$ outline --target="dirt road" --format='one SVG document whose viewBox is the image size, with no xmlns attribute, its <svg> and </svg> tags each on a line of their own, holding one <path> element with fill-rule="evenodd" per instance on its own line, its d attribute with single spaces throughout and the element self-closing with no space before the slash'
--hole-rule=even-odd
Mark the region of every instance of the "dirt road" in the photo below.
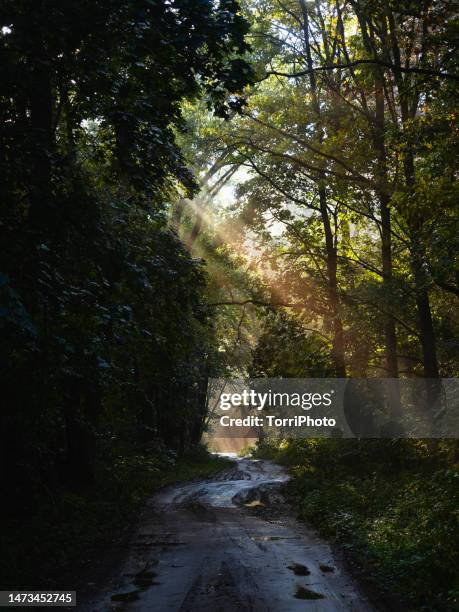
<svg viewBox="0 0 459 612">
<path fill-rule="evenodd" d="M 203 612 L 241 612 L 348 611 L 368 611 L 373 610 L 353 581 L 333 556 L 328 545 L 292 518 L 275 511 L 276 504 L 282 501 L 278 489 L 288 478 L 283 469 L 269 462 L 245 459 L 236 461 L 235 466 L 211 480 L 171 487 L 153 498 L 130 548 L 127 559 L 98 597 L 80 609 L 87 611 L 122 610 L 129 612 Z M 257 506 L 263 509 L 263 518 L 253 514 Z"/>
</svg>

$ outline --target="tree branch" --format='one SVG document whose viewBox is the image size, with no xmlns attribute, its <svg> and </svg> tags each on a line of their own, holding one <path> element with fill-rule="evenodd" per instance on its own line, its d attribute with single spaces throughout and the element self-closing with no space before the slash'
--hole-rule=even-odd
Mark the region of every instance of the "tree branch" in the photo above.
<svg viewBox="0 0 459 612">
<path fill-rule="evenodd" d="M 404 73 L 410 73 L 419 74 L 427 76 L 444 78 L 459 81 L 459 75 L 454 74 L 442 71 L 411 67 L 396 66 L 390 62 L 374 59 L 362 59 L 355 60 L 345 64 L 330 65 L 322 66 L 316 68 L 303 70 L 298 72 L 287 73 L 276 71 L 269 71 L 258 81 L 260 82 L 266 79 L 271 75 L 289 78 L 296 78 L 312 74 L 312 73 L 336 70 L 350 69 L 356 66 L 363 65 L 378 65 L 392 70 L 396 69 Z"/>
<path fill-rule="evenodd" d="M 285 303 L 279 302 L 275 303 L 252 299 L 248 299 L 246 300 L 240 300 L 242 301 L 234 300 L 226 301 L 209 303 L 208 305 L 213 307 L 230 305 L 237 306 L 245 306 L 248 304 L 252 304 L 258 306 L 262 306 L 274 308 L 277 307 L 295 307 L 300 306 L 300 304 L 290 303 Z"/>
</svg>

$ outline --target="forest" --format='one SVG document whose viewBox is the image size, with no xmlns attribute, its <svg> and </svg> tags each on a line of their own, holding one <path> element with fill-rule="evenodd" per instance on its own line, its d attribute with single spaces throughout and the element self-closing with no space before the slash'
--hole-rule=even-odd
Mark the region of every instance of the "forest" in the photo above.
<svg viewBox="0 0 459 612">
<path fill-rule="evenodd" d="M 434 404 L 438 381 L 459 376 L 459 249 L 457 113 L 459 20 L 456 1 L 445 0 L 0 0 L 0 373 L 3 398 L 0 415 L 0 475 L 4 521 L 0 575 L 1 588 L 55 587 L 98 540 L 102 546 L 154 490 L 170 482 L 206 475 L 225 466 L 227 460 L 209 456 L 200 443 L 208 418 L 207 384 L 210 377 L 429 379 L 427 402 Z M 254 453 L 290 466 L 298 514 L 327 537 L 347 546 L 356 564 L 366 565 L 370 579 L 405 602 L 400 610 L 454 610 L 459 596 L 459 449 L 456 432 L 450 439 L 396 440 L 267 440 Z M 391 408 L 396 415 L 404 411 L 399 398 Z"/>
</svg>

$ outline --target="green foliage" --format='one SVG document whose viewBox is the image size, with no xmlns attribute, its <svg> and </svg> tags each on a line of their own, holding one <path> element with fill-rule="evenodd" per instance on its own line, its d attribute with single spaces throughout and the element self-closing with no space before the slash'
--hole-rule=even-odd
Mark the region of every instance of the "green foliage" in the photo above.
<svg viewBox="0 0 459 612">
<path fill-rule="evenodd" d="M 251 80 L 251 68 L 245 61 L 247 24 L 235 0 L 169 2 L 118 0 L 20 2 L 3 2 L 1 24 L 0 110 L 3 120 L 0 130 L 0 239 L 3 246 L 0 263 L 0 378 L 5 399 L 1 414 L 2 482 L 10 492 L 7 512 L 28 511 L 49 492 L 64 484 L 78 492 L 95 483 L 98 459 L 115 443 L 137 450 L 163 443 L 181 452 L 199 440 L 205 416 L 207 378 L 218 371 L 221 363 L 205 297 L 208 280 L 203 262 L 193 258 L 167 222 L 172 201 L 195 192 L 197 185 L 175 138 L 184 127 L 182 103 L 200 98 L 213 112 L 224 115 L 241 108 L 243 87 Z"/>
<path fill-rule="evenodd" d="M 249 374 L 251 378 L 319 378 L 331 376 L 333 372 L 333 367 L 330 360 L 330 352 L 328 343 L 319 336 L 305 332 L 301 324 L 290 318 L 283 312 L 275 312 L 265 316 L 264 327 L 253 352 L 253 359 Z"/>
<path fill-rule="evenodd" d="M 404 440 L 338 440 L 312 439 L 286 441 L 281 444 L 267 441 L 259 444 L 256 455 L 271 458 L 289 466 L 294 476 L 292 491 L 296 495 L 299 517 L 311 523 L 325 536 L 339 543 L 347 552 L 351 559 L 362 567 L 377 590 L 387 597 L 395 596 L 403 599 L 410 609 L 436 611 L 456 610 L 459 581 L 459 527 L 457 517 L 459 498 L 459 472 L 456 465 L 451 465 L 450 457 L 457 452 L 457 445 L 453 440 L 436 443 Z"/>
<path fill-rule="evenodd" d="M 0 244 L 0 381 L 2 388 L 0 477 L 7 497 L 6 564 L 17 577 L 27 556 L 34 562 L 24 572 L 27 581 L 39 556 L 66 565 L 70 541 L 95 538 L 119 499 L 121 515 L 174 474 L 190 474 L 165 447 L 180 455 L 200 439 L 206 415 L 207 377 L 249 371 L 254 376 L 387 375 L 391 358 L 397 375 L 457 375 L 457 191 L 455 184 L 457 124 L 457 53 L 457 21 L 451 3 L 437 0 L 431 3 L 367 1 L 291 3 L 244 1 L 245 18 L 236 0 L 64 0 L 3 0 L 0 28 Z M 455 450 L 442 441 L 438 453 L 419 443 L 312 441 L 263 446 L 264 452 L 294 467 L 303 516 L 353 550 L 359 561 L 368 563 L 383 588 L 402 592 L 411 605 L 441 611 L 453 606 L 457 561 Z M 214 230 L 202 236 L 194 251 L 191 239 L 219 188 L 237 168 L 245 172 L 232 210 L 217 211 Z M 202 205 L 179 238 L 171 220 L 174 204 L 195 196 L 202 185 Z M 51 524 L 55 522 L 56 540 L 45 540 Z M 349 61 L 356 66 L 331 70 L 329 66 Z M 28 541 L 17 536 L 26 518 Z M 20 542 L 13 558 L 14 536 Z"/>
<path fill-rule="evenodd" d="M 249 89 L 245 111 L 230 123 L 197 128 L 222 152 L 221 142 L 226 146 L 225 166 L 243 168 L 246 176 L 237 183 L 233 221 L 256 246 L 248 257 L 271 291 L 271 301 L 296 305 L 287 311 L 293 323 L 325 336 L 332 359 L 346 362 L 340 373 L 355 376 L 455 376 L 457 372 L 457 263 L 457 191 L 454 178 L 457 167 L 457 51 L 457 19 L 451 4 L 440 0 L 430 4 L 370 2 L 289 2 L 287 7 L 268 0 L 262 3 L 246 1 L 246 12 L 252 26 L 251 57 L 261 80 Z M 346 69 L 332 70 L 333 65 L 344 65 Z"/>
<path fill-rule="evenodd" d="M 13 584 L 20 588 L 36 588 L 37 584 L 44 588 L 58 588 L 69 574 L 79 569 L 79 581 L 89 565 L 99 561 L 115 542 L 120 543 L 127 538 L 142 504 L 151 495 L 160 488 L 173 483 L 206 477 L 230 465 L 230 461 L 220 457 L 212 457 L 201 448 L 191 448 L 181 459 L 167 449 L 131 454 L 117 454 L 113 448 L 110 462 L 98 464 L 96 487 L 85 493 L 68 491 L 50 492 L 26 523 L 22 516 L 8 522 L 8 529 L 3 529 L 0 538 L 2 553 L 0 560 L 1 586 L 6 589 Z"/>
</svg>

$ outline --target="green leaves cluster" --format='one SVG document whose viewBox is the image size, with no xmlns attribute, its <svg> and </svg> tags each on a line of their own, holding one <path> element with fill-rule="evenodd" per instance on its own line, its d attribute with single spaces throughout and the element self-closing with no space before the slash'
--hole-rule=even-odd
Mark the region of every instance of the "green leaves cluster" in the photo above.
<svg viewBox="0 0 459 612">
<path fill-rule="evenodd" d="M 440 441 L 433 450 L 432 444 L 410 440 L 311 440 L 262 442 L 257 452 L 259 457 L 268 456 L 290 467 L 294 477 L 292 489 L 298 504 L 299 517 L 314 525 L 323 535 L 340 544 L 351 562 L 359 567 L 383 601 L 390 607 L 401 605 L 411 610 L 452 611 L 456 609 L 459 582 L 458 567 L 458 539 L 457 516 L 459 472 L 451 463 L 451 453 L 455 453 L 456 441 Z"/>
<path fill-rule="evenodd" d="M 2 406 L 2 446 L 6 463 L 3 475 L 18 505 L 61 483 L 82 487 L 93 483 L 104 440 L 147 448 L 164 443 L 181 451 L 199 439 L 204 418 L 206 382 L 219 363 L 209 315 L 204 296 L 207 280 L 203 262 L 193 259 L 168 224 L 167 213 L 176 198 L 194 193 L 197 185 L 176 141 L 177 132 L 184 129 L 182 103 L 200 98 L 214 112 L 225 115 L 241 106 L 240 93 L 252 74 L 244 59 L 248 26 L 236 1 L 126 0 L 7 2 L 1 8 L 0 127 L 0 238 L 2 245 L 0 272 L 1 383 L 6 400 Z"/>
<path fill-rule="evenodd" d="M 281 5 L 277 2 L 246 2 L 246 12 L 251 22 L 251 53 L 259 80 L 249 91 L 243 114 L 229 123 L 199 129 L 227 152 L 226 165 L 243 169 L 245 176 L 236 187 L 235 215 L 258 251 L 252 258 L 274 301 L 297 305 L 288 316 L 325 338 L 335 362 L 344 361 L 343 375 L 368 376 L 454 376 L 457 372 L 457 303 L 458 289 L 457 234 L 457 119 L 456 104 L 458 75 L 456 50 L 457 18 L 450 2 L 435 1 L 426 4 L 378 2 L 305 2 L 294 0 Z M 304 364 L 308 354 L 305 350 L 300 354 Z"/>
</svg>

